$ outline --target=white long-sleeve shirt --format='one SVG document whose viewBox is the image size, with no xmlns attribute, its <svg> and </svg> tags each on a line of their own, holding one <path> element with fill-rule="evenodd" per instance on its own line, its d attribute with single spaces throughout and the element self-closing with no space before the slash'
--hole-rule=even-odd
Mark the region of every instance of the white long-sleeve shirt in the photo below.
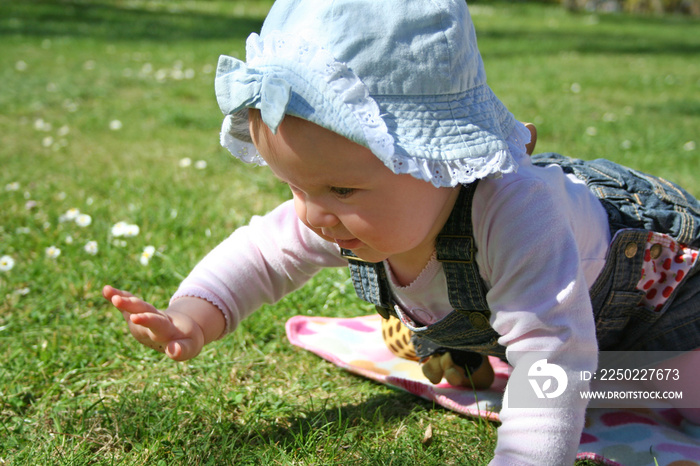
<svg viewBox="0 0 700 466">
<path fill-rule="evenodd" d="M 610 239 L 606 214 L 600 203 L 580 181 L 566 175 L 557 167 L 536 168 L 524 154 L 517 160 L 520 166 L 517 173 L 480 181 L 474 196 L 472 217 L 479 270 L 488 290 L 486 297 L 491 311 L 491 324 L 500 336 L 499 343 L 506 346 L 508 362 L 516 368 L 522 355 L 529 351 L 549 351 L 553 355 L 550 360 L 571 373 L 595 370 L 597 346 L 593 316 L 588 290 L 602 269 Z M 322 268 L 346 265 L 337 245 L 322 240 L 298 221 L 290 200 L 263 217 L 254 217 L 248 225 L 237 230 L 207 255 L 181 284 L 173 299 L 184 296 L 198 297 L 214 303 L 226 317 L 226 333 L 233 331 L 241 320 L 266 303 L 272 303 L 301 286 Z M 493 465 L 556 465 L 573 463 L 583 427 L 586 401 L 576 398 L 585 381 L 571 387 L 563 396 L 569 398 L 567 408 L 515 408 L 508 405 L 507 394 L 500 415 L 501 422 Z M 409 315 L 426 324 L 438 321 L 451 311 L 441 265 L 433 260 L 413 283 L 406 287 L 392 286 L 396 298 Z M 509 386 L 506 390 L 523 389 Z"/>
</svg>

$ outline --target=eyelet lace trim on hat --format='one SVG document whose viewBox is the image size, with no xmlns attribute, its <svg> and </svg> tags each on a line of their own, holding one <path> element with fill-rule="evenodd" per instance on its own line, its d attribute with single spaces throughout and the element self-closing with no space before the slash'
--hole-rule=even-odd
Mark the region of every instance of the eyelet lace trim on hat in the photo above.
<svg viewBox="0 0 700 466">
<path fill-rule="evenodd" d="M 253 144 L 236 138 L 230 133 L 233 125 L 233 117 L 230 115 L 226 115 L 223 122 L 220 135 L 220 142 L 222 146 L 229 150 L 230 153 L 240 160 L 246 163 L 253 163 L 259 165 L 266 165 L 264 161 Z"/>
<path fill-rule="evenodd" d="M 394 152 L 394 139 L 388 132 L 385 122 L 381 117 L 378 105 L 369 95 L 367 88 L 353 72 L 344 64 L 339 62 L 324 48 L 308 42 L 300 37 L 284 33 L 273 31 L 263 39 L 254 33 L 249 36 L 246 45 L 247 64 L 249 68 L 267 69 L 274 74 L 273 66 L 289 61 L 292 69 L 304 69 L 324 82 L 351 111 L 355 116 L 365 136 L 366 144 L 373 153 L 384 160 L 390 159 Z M 265 165 L 264 161 L 253 145 L 235 138 L 228 133 L 231 127 L 231 116 L 227 115 L 222 126 L 221 137 L 221 144 L 235 156 L 245 162 Z"/>
<path fill-rule="evenodd" d="M 415 177 L 431 183 L 437 187 L 455 186 L 459 184 L 469 184 L 479 179 L 490 178 L 499 178 L 504 174 L 516 172 L 518 167 L 514 155 L 519 154 L 525 154 L 525 146 L 530 140 L 530 134 L 526 127 L 517 121 L 506 141 L 508 149 L 498 150 L 490 154 L 487 158 L 483 157 L 475 159 L 467 158 L 448 160 L 432 160 L 396 154 L 392 157 L 390 169 L 396 174 L 409 174 Z"/>
</svg>

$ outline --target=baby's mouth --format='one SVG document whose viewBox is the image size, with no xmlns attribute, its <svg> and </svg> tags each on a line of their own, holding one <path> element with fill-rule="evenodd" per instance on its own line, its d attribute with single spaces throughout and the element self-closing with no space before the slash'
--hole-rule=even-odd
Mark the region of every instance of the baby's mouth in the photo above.
<svg viewBox="0 0 700 466">
<path fill-rule="evenodd" d="M 336 239 L 338 238 L 334 239 L 337 245 L 344 249 L 351 249 L 349 250 L 355 249 L 359 247 L 363 244 L 362 241 L 356 238 L 346 239 Z"/>
</svg>

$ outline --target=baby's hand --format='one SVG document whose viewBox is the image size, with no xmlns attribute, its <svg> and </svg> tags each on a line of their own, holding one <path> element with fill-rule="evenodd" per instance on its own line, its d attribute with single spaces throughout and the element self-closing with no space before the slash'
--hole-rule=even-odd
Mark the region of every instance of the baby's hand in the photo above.
<svg viewBox="0 0 700 466">
<path fill-rule="evenodd" d="M 148 347 L 164 353 L 172 359 L 178 361 L 188 360 L 199 354 L 204 344 L 204 337 L 202 329 L 196 321 L 186 314 L 169 309 L 164 312 L 157 309 L 150 304 L 125 291 L 116 289 L 108 285 L 103 288 L 103 296 L 122 312 L 132 334 L 136 340 Z"/>
</svg>

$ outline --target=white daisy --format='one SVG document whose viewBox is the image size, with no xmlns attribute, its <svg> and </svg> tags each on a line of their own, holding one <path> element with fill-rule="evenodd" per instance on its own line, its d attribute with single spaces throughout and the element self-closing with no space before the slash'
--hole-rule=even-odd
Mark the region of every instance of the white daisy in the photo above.
<svg viewBox="0 0 700 466">
<path fill-rule="evenodd" d="M 9 271 L 14 267 L 15 263 L 14 259 L 10 256 L 9 255 L 5 255 L 1 257 L 0 258 L 0 271 L 5 272 Z"/>
<path fill-rule="evenodd" d="M 78 226 L 82 227 L 86 227 L 90 225 L 92 221 L 92 219 L 90 215 L 86 214 L 81 214 L 76 217 L 75 221 Z"/>
<path fill-rule="evenodd" d="M 44 131 L 46 132 L 51 131 L 52 127 L 51 123 L 45 121 L 41 118 L 39 118 L 34 121 L 34 126 L 35 130 L 40 131 Z"/>
<path fill-rule="evenodd" d="M 128 224 L 125 222 L 121 221 L 119 222 L 118 222 L 114 225 L 113 226 L 111 230 L 111 235 L 115 237 L 120 237 L 124 235 Z"/>
<path fill-rule="evenodd" d="M 45 249 L 45 253 L 47 257 L 51 259 L 55 259 L 60 256 L 61 252 L 61 250 L 55 246 L 51 246 Z"/>
<path fill-rule="evenodd" d="M 98 245 L 96 241 L 89 241 L 85 244 L 84 249 L 88 254 L 92 255 L 96 255 L 99 249 L 98 250 Z"/>
<path fill-rule="evenodd" d="M 133 237 L 138 235 L 140 231 L 139 225 L 131 224 L 126 222 L 120 221 L 112 227 L 111 231 L 112 237 Z"/>
<path fill-rule="evenodd" d="M 140 229 L 138 225 L 133 224 L 129 224 L 126 226 L 126 230 L 124 234 L 125 237 L 133 237 L 137 236 L 140 232 Z"/>
<path fill-rule="evenodd" d="M 140 257 L 140 263 L 145 266 L 149 264 L 150 260 L 153 256 L 155 252 L 155 247 L 150 245 L 146 247 L 145 247 Z"/>
<path fill-rule="evenodd" d="M 68 221 L 75 221 L 81 214 L 81 212 L 76 208 L 72 208 L 67 211 L 60 217 L 59 216 L 59 221 L 63 222 Z"/>
</svg>

